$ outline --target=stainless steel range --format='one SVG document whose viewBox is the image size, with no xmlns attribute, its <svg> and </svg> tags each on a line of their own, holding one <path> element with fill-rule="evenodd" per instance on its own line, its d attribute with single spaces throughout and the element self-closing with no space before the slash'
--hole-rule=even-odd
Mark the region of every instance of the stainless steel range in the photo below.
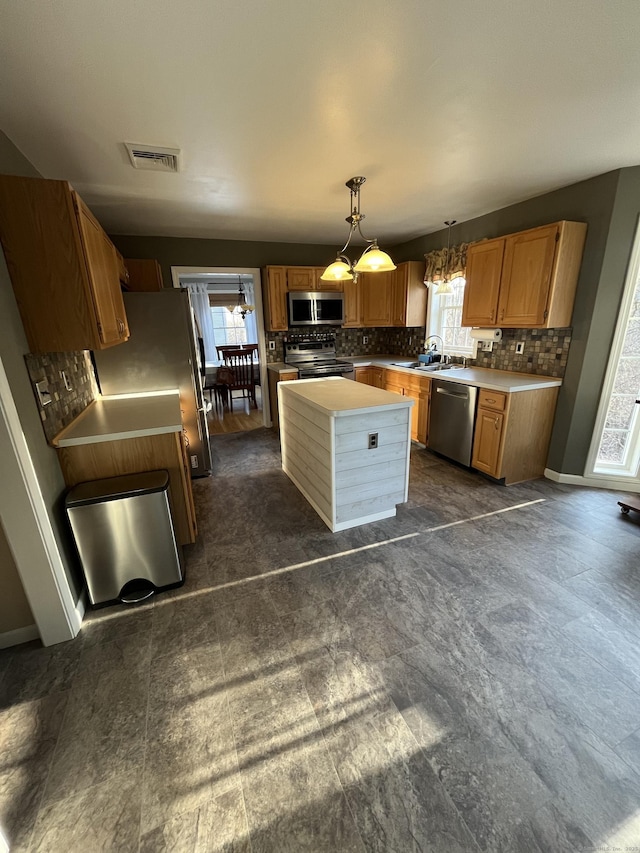
<svg viewBox="0 0 640 853">
<path fill-rule="evenodd" d="M 355 376 L 353 364 L 336 358 L 335 336 L 330 334 L 311 334 L 309 335 L 289 335 L 284 344 L 284 351 L 285 363 L 297 368 L 299 372 L 299 378 L 325 378 L 329 376 L 339 376 L 354 380 Z"/>
</svg>

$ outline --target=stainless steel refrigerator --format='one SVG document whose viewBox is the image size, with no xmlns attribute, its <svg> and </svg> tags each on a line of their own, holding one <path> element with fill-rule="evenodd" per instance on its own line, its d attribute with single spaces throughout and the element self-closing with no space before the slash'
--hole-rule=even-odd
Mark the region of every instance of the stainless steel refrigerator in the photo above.
<svg viewBox="0 0 640 853">
<path fill-rule="evenodd" d="M 102 394 L 110 395 L 178 389 L 192 477 L 207 475 L 212 468 L 206 412 L 201 375 L 201 359 L 193 311 L 188 291 L 175 289 L 151 293 L 124 293 L 124 300 L 130 336 L 125 343 L 93 353 Z"/>
</svg>

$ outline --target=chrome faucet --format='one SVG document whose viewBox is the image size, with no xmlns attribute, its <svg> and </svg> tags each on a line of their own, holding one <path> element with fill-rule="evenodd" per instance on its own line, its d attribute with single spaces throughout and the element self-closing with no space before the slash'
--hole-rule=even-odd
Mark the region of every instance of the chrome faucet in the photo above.
<svg viewBox="0 0 640 853">
<path fill-rule="evenodd" d="M 442 364 L 447 363 L 447 357 L 444 352 L 444 341 L 441 335 L 433 334 L 426 337 L 424 343 L 424 348 L 426 352 L 428 348 L 426 343 L 433 338 L 438 338 L 441 343 L 441 350 L 440 352 L 441 356 L 441 360 Z"/>
</svg>

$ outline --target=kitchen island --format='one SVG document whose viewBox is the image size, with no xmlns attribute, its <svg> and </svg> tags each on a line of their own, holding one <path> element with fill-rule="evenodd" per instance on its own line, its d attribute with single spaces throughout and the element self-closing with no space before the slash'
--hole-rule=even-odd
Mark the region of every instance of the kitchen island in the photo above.
<svg viewBox="0 0 640 853">
<path fill-rule="evenodd" d="M 157 470 L 168 470 L 170 481 L 169 501 L 177 539 L 181 545 L 195 542 L 197 531 L 187 452 L 183 431 L 179 391 L 99 397 L 93 402 L 52 440 L 51 444 L 57 449 L 59 461 L 67 487 L 72 487 L 87 481 Z"/>
<path fill-rule="evenodd" d="M 283 382 L 278 384 L 282 465 L 285 472 L 331 530 L 335 532 L 396 515 L 396 504 L 407 501 L 411 432 L 411 407 L 415 404 L 411 398 L 337 377 Z"/>
</svg>

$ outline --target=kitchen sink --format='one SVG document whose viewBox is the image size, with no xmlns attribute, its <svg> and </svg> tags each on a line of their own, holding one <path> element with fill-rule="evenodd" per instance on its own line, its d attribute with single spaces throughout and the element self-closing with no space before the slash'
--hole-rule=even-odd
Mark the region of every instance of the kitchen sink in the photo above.
<svg viewBox="0 0 640 853">
<path fill-rule="evenodd" d="M 392 363 L 392 366 L 399 366 L 404 368 L 408 368 L 417 369 L 423 366 L 420 362 L 412 361 L 403 361 L 405 362 Z"/>
<path fill-rule="evenodd" d="M 418 364 L 415 369 L 428 372 L 433 372 L 451 369 L 455 367 L 460 367 L 461 365 L 444 364 L 440 363 L 426 365 L 424 364 Z"/>
</svg>

